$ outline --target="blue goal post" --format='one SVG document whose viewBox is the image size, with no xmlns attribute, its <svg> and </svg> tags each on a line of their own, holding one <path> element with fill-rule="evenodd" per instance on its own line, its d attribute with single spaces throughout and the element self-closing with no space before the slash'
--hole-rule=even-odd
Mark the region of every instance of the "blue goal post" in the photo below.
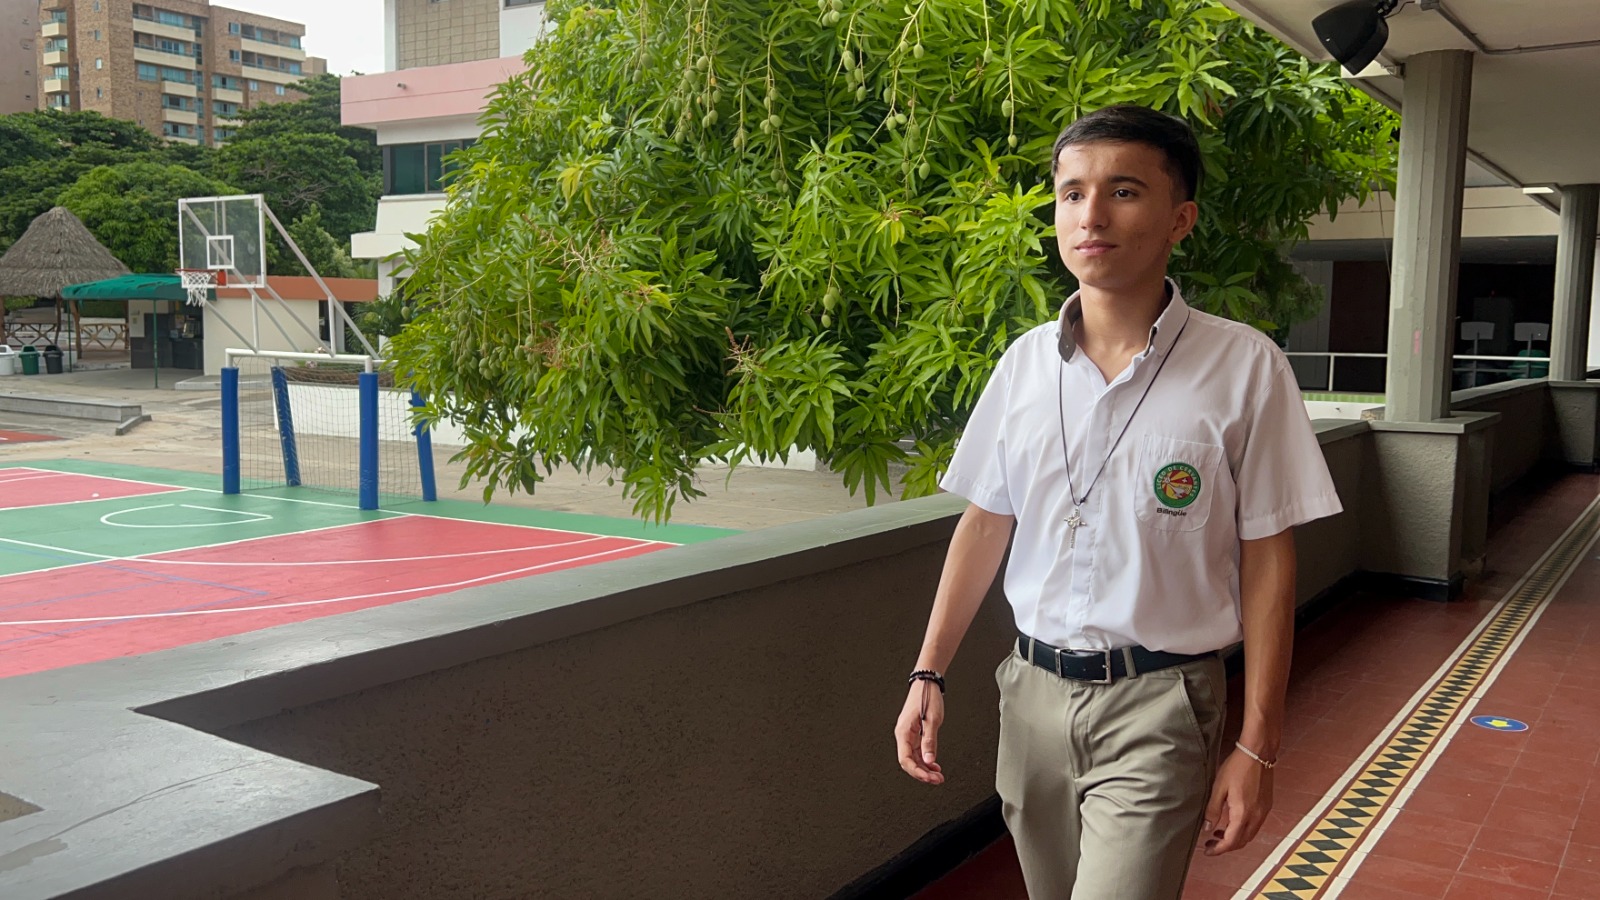
<svg viewBox="0 0 1600 900">
<path fill-rule="evenodd" d="M 227 349 L 221 377 L 221 397 L 224 494 L 265 487 L 302 487 L 355 494 L 361 510 L 378 509 L 383 497 L 432 501 L 437 498 L 430 429 L 414 412 L 425 400 L 414 392 L 397 388 L 382 360 L 360 355 Z"/>
</svg>

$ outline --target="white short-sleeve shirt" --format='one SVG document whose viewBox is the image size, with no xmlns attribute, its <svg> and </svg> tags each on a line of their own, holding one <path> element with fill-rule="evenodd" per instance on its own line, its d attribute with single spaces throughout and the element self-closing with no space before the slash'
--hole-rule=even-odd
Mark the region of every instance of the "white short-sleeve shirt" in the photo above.
<svg viewBox="0 0 1600 900">
<path fill-rule="evenodd" d="M 1153 327 L 1150 345 L 1108 385 L 1062 324 L 1082 314 L 1077 295 L 1069 300 L 1060 319 L 1029 330 L 1005 352 L 975 408 L 940 486 L 989 511 L 1018 519 L 1004 586 L 1020 632 L 1051 644 L 1078 649 L 1105 649 L 1136 645 L 1182 654 L 1222 649 L 1242 639 L 1239 609 L 1239 543 L 1343 511 L 1287 359 L 1267 337 L 1251 327 L 1188 308 L 1173 284 L 1171 300 Z M 1067 520 L 1073 512 L 1065 465 L 1068 456 L 1078 497 L 1089 491 L 1071 549 Z"/>
</svg>

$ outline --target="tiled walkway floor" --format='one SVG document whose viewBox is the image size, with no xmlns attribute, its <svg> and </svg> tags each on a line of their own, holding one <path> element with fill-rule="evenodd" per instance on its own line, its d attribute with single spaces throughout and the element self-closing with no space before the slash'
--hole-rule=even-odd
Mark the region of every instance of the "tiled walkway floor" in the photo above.
<svg viewBox="0 0 1600 900">
<path fill-rule="evenodd" d="M 1600 899 L 1600 558 L 1591 546 L 1473 711 L 1527 722 L 1527 732 L 1496 732 L 1465 723 L 1441 751 L 1387 830 L 1362 846 L 1357 867 L 1340 895 L 1343 900 L 1517 900 L 1521 898 Z M 1571 475 L 1549 486 L 1507 516 L 1493 532 L 1485 571 L 1468 585 L 1464 599 L 1449 604 L 1361 595 L 1348 599 L 1298 636 L 1274 810 L 1253 845 L 1226 857 L 1195 857 L 1184 900 L 1224 900 L 1257 883 L 1251 877 L 1314 808 L 1411 699 L 1600 491 L 1600 477 Z M 920 895 L 917 900 L 1026 898 L 1010 839 L 1003 839 Z M 1239 709 L 1240 680 L 1235 678 L 1230 706 Z"/>
</svg>

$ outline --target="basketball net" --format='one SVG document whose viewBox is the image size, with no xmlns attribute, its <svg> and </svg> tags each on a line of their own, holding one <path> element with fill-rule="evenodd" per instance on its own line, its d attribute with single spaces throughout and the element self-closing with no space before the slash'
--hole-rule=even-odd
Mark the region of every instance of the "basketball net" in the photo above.
<svg viewBox="0 0 1600 900">
<path fill-rule="evenodd" d="M 210 292 L 225 281 L 225 276 L 221 271 L 205 269 L 178 269 L 177 273 L 187 294 L 187 305 L 205 308 L 208 304 Z"/>
</svg>

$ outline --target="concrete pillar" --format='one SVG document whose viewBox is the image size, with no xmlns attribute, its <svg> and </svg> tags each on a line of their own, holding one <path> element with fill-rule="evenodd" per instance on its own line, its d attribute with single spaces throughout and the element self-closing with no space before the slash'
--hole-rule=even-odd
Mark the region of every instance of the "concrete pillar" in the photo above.
<svg viewBox="0 0 1600 900">
<path fill-rule="evenodd" d="M 1600 184 L 1565 186 L 1562 191 L 1561 217 L 1557 251 L 1554 304 L 1551 333 L 1551 363 L 1549 375 L 1551 380 L 1576 381 L 1585 378 L 1589 352 L 1590 313 L 1594 283 L 1597 228 L 1597 216 L 1600 212 Z"/>
<path fill-rule="evenodd" d="M 1468 51 L 1448 50 L 1415 54 L 1405 61 L 1401 138 L 1396 197 L 1396 214 L 1386 386 L 1386 420 L 1424 422 L 1448 416 L 1452 363 L 1467 133 L 1474 56 Z"/>
</svg>

